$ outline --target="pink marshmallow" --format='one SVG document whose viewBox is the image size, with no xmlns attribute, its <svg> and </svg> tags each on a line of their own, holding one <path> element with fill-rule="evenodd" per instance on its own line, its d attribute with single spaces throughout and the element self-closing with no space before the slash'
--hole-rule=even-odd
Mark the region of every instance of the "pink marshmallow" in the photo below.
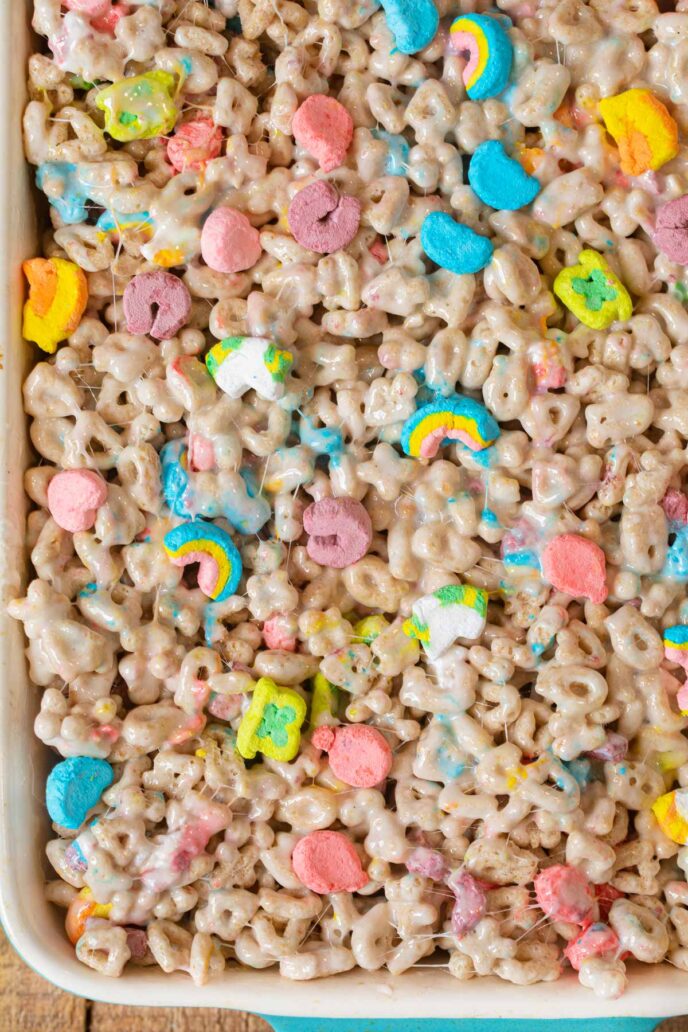
<svg viewBox="0 0 688 1032">
<path fill-rule="evenodd" d="M 574 597 L 586 597 L 596 604 L 604 602 L 608 593 L 606 581 L 606 560 L 603 550 L 594 542 L 577 534 L 567 533 L 553 538 L 546 546 L 541 555 L 541 564 L 544 578 L 558 590 Z"/>
<path fill-rule="evenodd" d="M 485 890 L 479 882 L 466 869 L 460 869 L 451 875 L 447 881 L 447 886 L 455 897 L 451 918 L 452 931 L 457 938 L 461 938 L 474 928 L 485 915 L 487 908 L 487 898 Z"/>
<path fill-rule="evenodd" d="M 376 729 L 364 724 L 355 724 L 337 727 L 321 726 L 314 731 L 311 740 L 314 746 L 329 753 L 329 764 L 335 776 L 348 785 L 360 788 L 371 788 L 377 785 L 388 776 L 393 760 L 391 748 L 382 734 Z"/>
<path fill-rule="evenodd" d="M 688 265 L 688 194 L 664 204 L 657 212 L 653 241 L 657 247 L 673 261 L 681 265 Z"/>
<path fill-rule="evenodd" d="M 309 557 L 321 565 L 337 569 L 343 568 L 360 560 L 366 553 L 372 541 L 373 532 L 370 517 L 362 504 L 357 500 L 350 498 L 324 498 L 308 506 L 303 515 L 303 525 L 309 537 L 306 547 Z"/>
<path fill-rule="evenodd" d="M 605 924 L 595 923 L 588 926 L 581 931 L 579 935 L 569 941 L 564 950 L 564 954 L 571 964 L 575 971 L 579 971 L 584 960 L 596 956 L 601 956 L 607 954 L 618 955 L 621 951 L 619 939 L 613 930 Z"/>
<path fill-rule="evenodd" d="M 579 924 L 584 924 L 591 920 L 595 901 L 593 889 L 584 873 L 575 867 L 560 864 L 548 868 L 538 874 L 534 880 L 535 893 L 538 904 L 545 914 L 553 920 Z"/>
<path fill-rule="evenodd" d="M 199 118 L 183 124 L 177 129 L 169 140 L 167 146 L 167 159 L 178 172 L 202 169 L 206 162 L 218 156 L 221 151 L 223 136 L 221 128 L 215 126 L 212 120 L 208 118 Z"/>
<path fill-rule="evenodd" d="M 291 861 L 294 872 L 303 884 L 314 892 L 322 894 L 344 891 L 353 892 L 363 888 L 368 882 L 368 876 L 363 870 L 358 854 L 352 842 L 341 832 L 323 830 L 310 833 L 297 842 L 292 853 Z"/>
<path fill-rule="evenodd" d="M 211 441 L 199 434 L 190 435 L 188 453 L 189 465 L 192 471 L 208 471 L 213 469 L 215 465 L 215 458 L 213 445 Z"/>
<path fill-rule="evenodd" d="M 407 857 L 405 864 L 408 871 L 429 878 L 434 881 L 443 882 L 449 874 L 449 868 L 441 853 L 423 846 L 419 846 Z"/>
<path fill-rule="evenodd" d="M 297 143 L 318 160 L 322 172 L 332 171 L 343 163 L 353 137 L 353 120 L 344 106 L 335 99 L 321 94 L 316 94 L 308 97 L 300 106 L 294 115 L 292 122 L 292 132 Z"/>
<path fill-rule="evenodd" d="M 170 561 L 173 565 L 183 567 L 196 563 L 198 564 L 197 579 L 198 586 L 206 596 L 211 597 L 217 585 L 219 578 L 219 571 L 217 562 L 213 556 L 205 552 L 195 551 L 174 558 L 170 557 Z"/>
<path fill-rule="evenodd" d="M 319 180 L 305 187 L 295 196 L 290 205 L 288 213 L 288 220 L 294 238 L 303 246 L 318 253 L 327 254 L 334 252 L 346 246 L 355 236 L 359 226 L 361 206 L 357 198 L 348 195 L 340 196 L 335 188 L 327 181 Z"/>
<path fill-rule="evenodd" d="M 265 620 L 262 631 L 264 641 L 268 649 L 277 649 L 292 652 L 296 651 L 296 637 L 290 632 L 285 624 L 285 618 L 283 614 L 276 614 Z"/>
<path fill-rule="evenodd" d="M 586 755 L 596 760 L 605 761 L 618 762 L 626 756 L 628 749 L 628 740 L 621 734 L 614 732 L 608 732 L 607 736 L 603 744 L 594 750 L 590 750 Z"/>
<path fill-rule="evenodd" d="M 661 504 L 667 518 L 671 522 L 682 524 L 688 523 L 688 498 L 685 493 L 674 488 L 669 488 L 662 499 Z"/>
<path fill-rule="evenodd" d="M 55 522 L 63 529 L 73 533 L 90 529 L 95 523 L 98 509 L 104 504 L 107 498 L 107 484 L 99 474 L 91 470 L 79 469 L 59 472 L 51 480 L 47 488 L 48 507 Z"/>
<path fill-rule="evenodd" d="M 151 272 L 138 273 L 128 284 L 123 294 L 123 305 L 128 332 L 136 334 L 148 334 L 159 340 L 168 339 L 174 336 L 188 320 L 191 307 L 191 299 L 188 289 L 182 280 L 167 271 L 161 269 Z"/>
<path fill-rule="evenodd" d="M 236 209 L 226 206 L 217 209 L 211 213 L 204 223 L 201 235 L 201 251 L 203 259 L 210 268 L 221 273 L 230 274 L 249 269 L 258 261 L 262 253 L 259 231 L 251 225 L 246 215 Z"/>
</svg>

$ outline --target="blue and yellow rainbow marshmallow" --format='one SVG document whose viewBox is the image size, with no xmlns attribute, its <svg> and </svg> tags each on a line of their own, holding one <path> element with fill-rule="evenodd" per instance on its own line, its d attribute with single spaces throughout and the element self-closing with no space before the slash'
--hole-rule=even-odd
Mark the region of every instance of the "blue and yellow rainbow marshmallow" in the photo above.
<svg viewBox="0 0 688 1032">
<path fill-rule="evenodd" d="M 499 95 L 507 85 L 512 67 L 513 49 L 509 36 L 497 18 L 481 14 L 465 14 L 455 19 L 450 28 L 449 44 L 452 54 L 468 53 L 469 57 L 463 73 L 463 81 L 470 100 L 482 100 Z"/>
<path fill-rule="evenodd" d="M 402 431 L 401 442 L 404 452 L 412 457 L 433 458 L 439 447 L 457 440 L 473 451 L 482 451 L 495 441 L 500 432 L 498 423 L 480 403 L 468 397 L 455 395 L 449 398 L 440 398 L 421 407 L 405 421 Z"/>
<path fill-rule="evenodd" d="M 179 525 L 165 535 L 163 542 L 166 553 L 174 565 L 185 566 L 194 563 L 199 563 L 198 584 L 205 595 L 215 601 L 223 601 L 235 593 L 242 573 L 242 563 L 240 555 L 229 534 L 215 524 L 202 520 L 193 520 Z"/>
</svg>

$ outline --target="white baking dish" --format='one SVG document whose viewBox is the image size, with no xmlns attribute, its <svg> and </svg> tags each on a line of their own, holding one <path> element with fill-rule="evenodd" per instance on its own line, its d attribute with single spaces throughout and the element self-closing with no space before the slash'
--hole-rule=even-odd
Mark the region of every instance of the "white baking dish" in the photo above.
<svg viewBox="0 0 688 1032">
<path fill-rule="evenodd" d="M 33 735 L 32 725 L 39 701 L 39 690 L 28 684 L 21 626 L 4 615 L 4 602 L 20 593 L 26 579 L 26 559 L 23 547 L 25 504 L 22 491 L 22 474 L 29 461 L 20 389 L 33 352 L 21 339 L 20 322 L 23 287 L 19 263 L 25 258 L 39 253 L 30 172 L 23 161 L 20 118 L 25 96 L 25 67 L 31 44 L 29 23 L 31 0 L 0 0 L 0 192 L 5 201 L 0 218 L 0 285 L 2 332 L 0 339 L 0 526 L 6 550 L 0 562 L 1 601 L 0 631 L 0 914 L 6 933 L 27 964 L 55 984 L 80 996 L 116 1004 L 217 1007 L 255 1011 L 267 1016 L 299 1016 L 298 1024 L 283 1023 L 299 1030 L 327 1018 L 368 1019 L 361 1028 L 387 1028 L 390 1022 L 412 1026 L 447 1028 L 467 1021 L 472 1030 L 492 1028 L 495 1018 L 526 1019 L 522 1027 L 534 1032 L 541 1019 L 557 1022 L 559 1032 L 574 1019 L 583 1019 L 578 1032 L 609 1028 L 609 1019 L 632 1016 L 636 1021 L 618 1022 L 634 1032 L 651 1029 L 655 1018 L 688 1012 L 688 975 L 667 965 L 655 968 L 639 965 L 632 973 L 629 991 L 617 1002 L 604 1002 L 581 988 L 573 974 L 557 982 L 523 989 L 493 978 L 458 983 L 444 970 L 425 967 L 396 978 L 385 972 L 348 974 L 315 982 L 295 983 L 281 979 L 276 970 L 229 969 L 220 980 L 198 990 L 184 974 L 166 975 L 154 968 L 132 969 L 119 979 L 108 979 L 78 963 L 63 931 L 62 914 L 43 899 L 44 845 L 49 830 L 43 803 L 45 774 L 50 765 L 49 753 Z M 352 1020 L 340 1023 L 349 1032 Z M 474 1019 L 493 1019 L 484 1025 Z"/>
</svg>

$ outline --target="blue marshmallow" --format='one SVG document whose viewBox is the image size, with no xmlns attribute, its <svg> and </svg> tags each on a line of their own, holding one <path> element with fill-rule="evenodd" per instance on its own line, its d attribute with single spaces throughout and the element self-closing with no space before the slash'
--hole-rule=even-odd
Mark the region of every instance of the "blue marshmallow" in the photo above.
<svg viewBox="0 0 688 1032">
<path fill-rule="evenodd" d="M 112 783 L 114 776 L 112 767 L 107 761 L 86 756 L 72 756 L 55 765 L 49 776 L 46 785 L 46 805 L 51 819 L 60 826 L 70 830 L 76 830 L 82 825 L 88 813 L 99 801 L 103 792 Z"/>
<path fill-rule="evenodd" d="M 46 193 L 51 204 L 56 210 L 65 224 L 78 224 L 84 222 L 88 217 L 86 203 L 89 199 L 88 188 L 85 188 L 81 182 L 77 165 L 69 162 L 47 162 L 40 165 L 36 172 L 36 183 L 39 189 Z M 59 196 L 52 196 L 47 193 L 47 188 L 56 181 L 61 187 L 61 192 Z"/>
<path fill-rule="evenodd" d="M 455 222 L 448 214 L 441 212 L 430 212 L 422 224 L 420 238 L 422 247 L 426 255 L 439 266 L 457 274 L 466 274 L 478 272 L 486 266 L 492 258 L 493 246 L 489 238 L 481 236 L 465 225 Z"/>
<path fill-rule="evenodd" d="M 192 515 L 188 500 L 189 482 L 187 451 L 187 447 L 184 439 L 173 439 L 164 445 L 160 452 L 162 489 L 165 502 L 173 514 L 180 516 L 187 516 Z"/>
<path fill-rule="evenodd" d="M 438 12 L 432 0 L 381 0 L 389 27 L 394 37 L 396 49 L 405 54 L 412 54 L 421 50 L 432 41 L 437 31 L 439 23 Z"/>
<path fill-rule="evenodd" d="M 529 204 L 535 199 L 541 188 L 539 181 L 524 170 L 520 163 L 507 154 L 501 142 L 494 140 L 488 140 L 479 145 L 471 160 L 468 173 L 469 184 L 480 200 L 487 205 L 498 210 L 517 210 Z"/>
</svg>

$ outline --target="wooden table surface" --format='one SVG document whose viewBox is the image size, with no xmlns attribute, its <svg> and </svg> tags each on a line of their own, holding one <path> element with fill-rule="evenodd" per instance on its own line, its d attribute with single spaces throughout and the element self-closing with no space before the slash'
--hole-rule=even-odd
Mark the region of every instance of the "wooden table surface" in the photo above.
<svg viewBox="0 0 688 1032">
<path fill-rule="evenodd" d="M 70 995 L 55 987 L 27 968 L 9 944 L 0 930 L 0 1032 L 272 1032 L 266 1022 L 249 1014 L 212 1009 L 177 1008 L 173 1009 L 116 1006 L 83 1000 Z M 688 1017 L 668 1020 L 661 1025 L 661 1032 L 688 1032 Z"/>
<path fill-rule="evenodd" d="M 56 988 L 29 969 L 13 950 L 0 930 L 0 1032 L 271 1032 L 266 1022 L 252 1015 L 213 1009 L 179 1008 L 171 1009 L 116 1006 L 83 1000 Z"/>
</svg>

